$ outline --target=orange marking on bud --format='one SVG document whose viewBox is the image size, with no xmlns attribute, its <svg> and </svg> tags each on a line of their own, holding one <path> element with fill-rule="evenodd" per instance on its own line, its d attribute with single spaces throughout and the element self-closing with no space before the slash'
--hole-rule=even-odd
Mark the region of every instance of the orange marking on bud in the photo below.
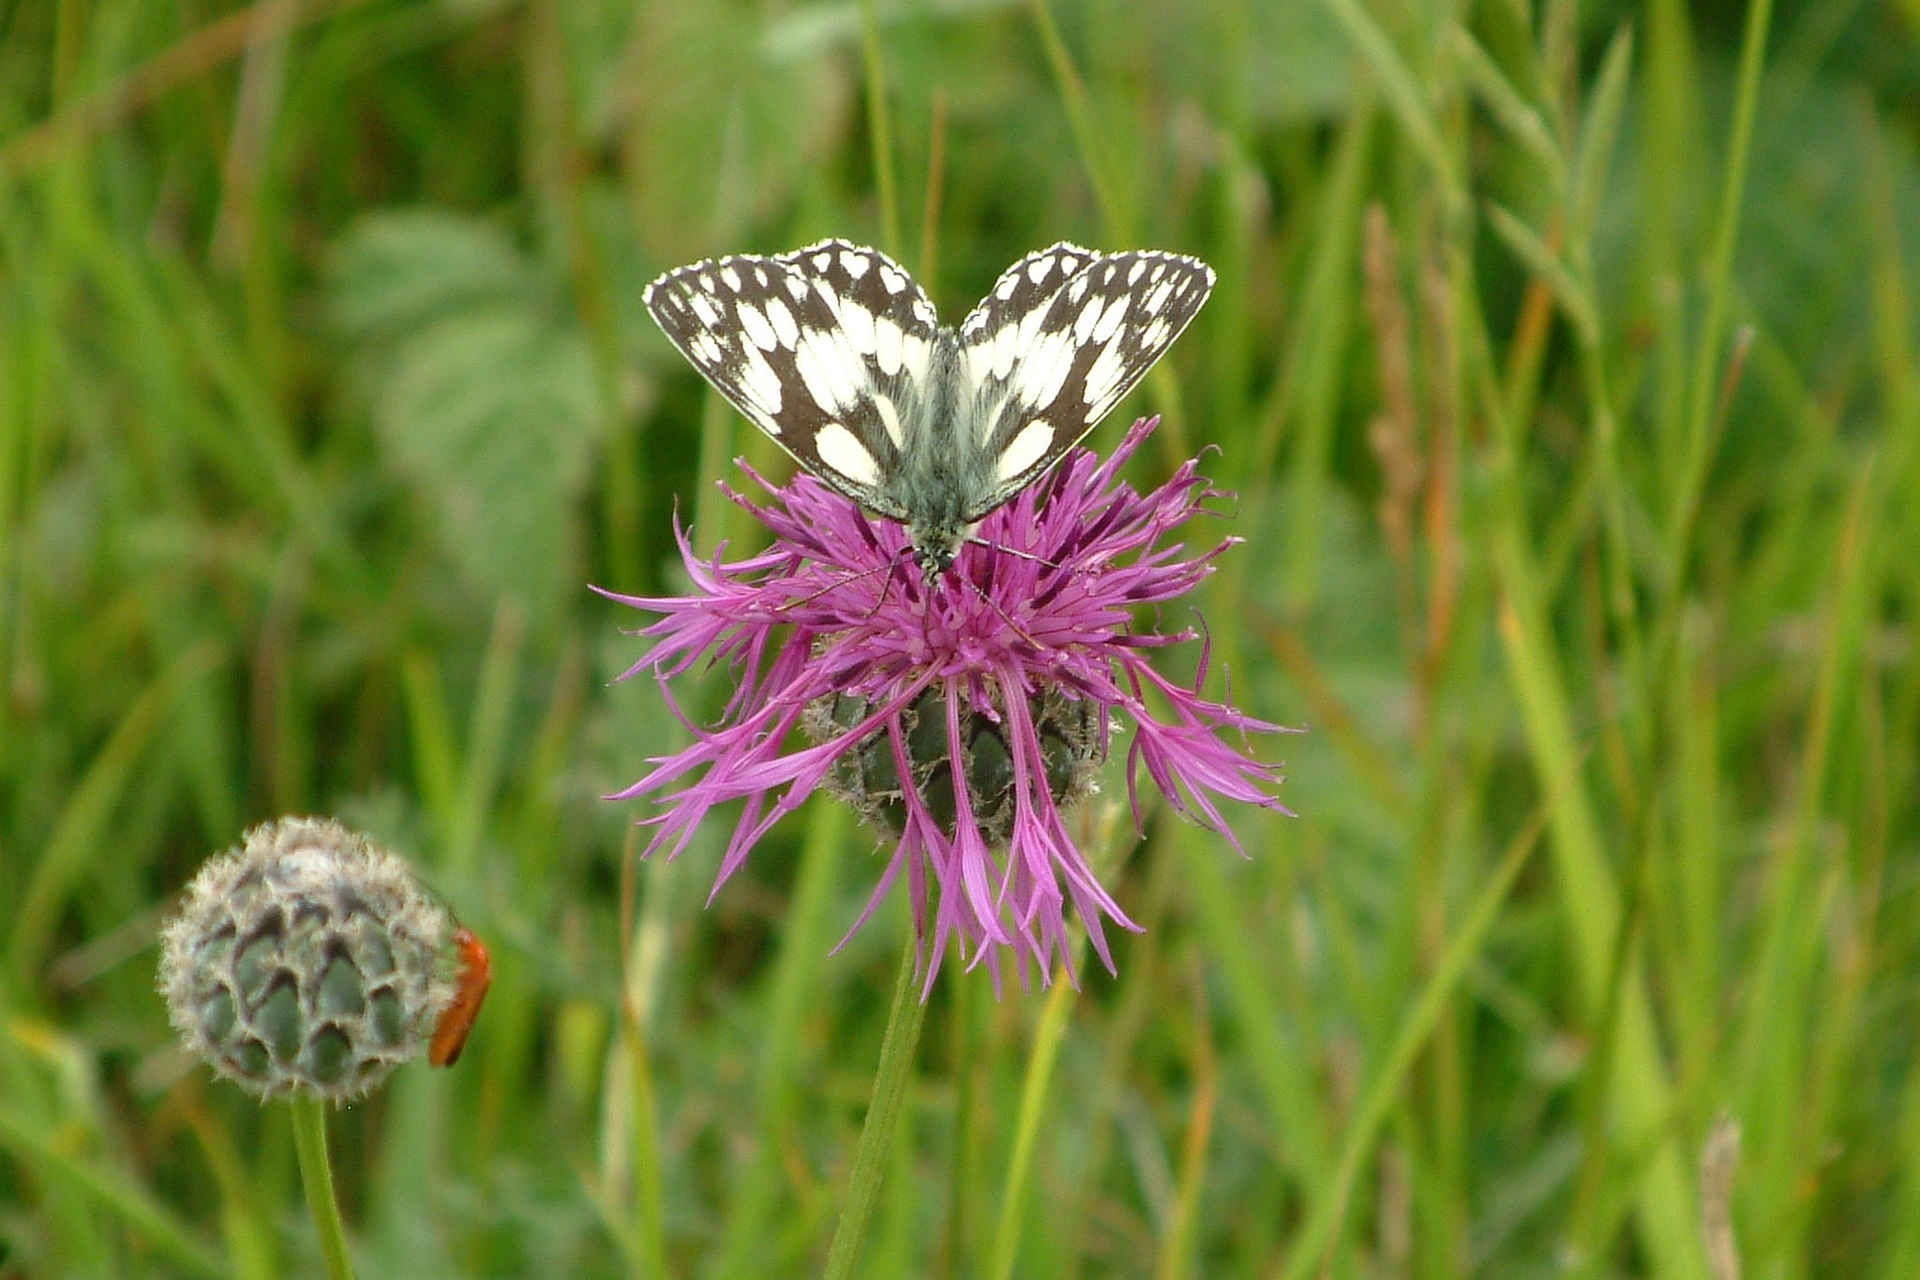
<svg viewBox="0 0 1920 1280">
<path fill-rule="evenodd" d="M 435 1067 L 450 1067 L 458 1060 L 491 982 L 491 963 L 488 951 L 473 933 L 463 926 L 455 930 L 453 941 L 461 954 L 462 970 L 455 996 L 441 1015 L 432 1035 L 429 1048 L 429 1063 Z"/>
</svg>

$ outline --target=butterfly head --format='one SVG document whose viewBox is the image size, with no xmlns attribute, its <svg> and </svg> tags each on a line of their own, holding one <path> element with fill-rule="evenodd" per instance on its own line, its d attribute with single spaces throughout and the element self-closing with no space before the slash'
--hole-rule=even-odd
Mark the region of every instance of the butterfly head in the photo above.
<svg viewBox="0 0 1920 1280">
<path fill-rule="evenodd" d="M 952 520 L 913 522 L 908 527 L 912 555 L 922 574 L 924 583 L 929 587 L 952 567 L 964 543 L 973 537 L 976 525 Z"/>
<path fill-rule="evenodd" d="M 957 554 L 957 549 L 951 549 L 943 545 L 923 545 L 916 542 L 913 548 L 914 557 L 921 570 L 924 583 L 930 587 L 952 564 Z"/>
</svg>

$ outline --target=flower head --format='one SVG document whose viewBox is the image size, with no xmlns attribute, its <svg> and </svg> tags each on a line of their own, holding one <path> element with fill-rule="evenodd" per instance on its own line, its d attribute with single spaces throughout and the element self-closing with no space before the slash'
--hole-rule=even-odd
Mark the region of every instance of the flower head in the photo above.
<svg viewBox="0 0 1920 1280">
<path fill-rule="evenodd" d="M 1046 479 L 989 515 L 946 574 L 923 578 L 901 525 L 870 521 L 852 504 L 804 473 L 780 489 L 748 470 L 770 501 L 731 494 L 773 533 L 769 550 L 745 560 L 700 559 L 682 527 L 676 533 L 694 594 L 673 597 L 606 596 L 662 616 L 642 631 L 655 644 L 622 678 L 650 671 L 694 740 L 612 799 L 655 799 L 653 851 L 678 855 L 711 808 L 744 800 L 715 881 L 716 893 L 773 824 L 820 787 L 844 798 L 895 847 L 855 930 L 905 873 L 920 936 L 933 942 L 924 967 L 929 986 L 950 941 L 997 972 L 1002 947 L 1036 962 L 1044 983 L 1056 954 L 1065 960 L 1065 905 L 1071 901 L 1104 965 L 1114 970 L 1101 921 L 1137 930 L 1071 839 L 1062 811 L 1091 790 L 1116 730 L 1128 730 L 1126 785 L 1138 829 L 1141 767 L 1173 808 L 1238 843 L 1216 803 L 1221 798 L 1279 809 L 1276 771 L 1221 738 L 1224 731 L 1280 731 L 1200 692 L 1208 663 L 1204 640 L 1191 687 L 1160 675 L 1149 661 L 1155 650 L 1200 636 L 1194 628 L 1167 633 L 1135 629 L 1136 609 L 1181 598 L 1207 576 L 1231 537 L 1194 556 L 1166 539 L 1217 493 L 1188 461 L 1162 487 L 1143 495 L 1115 477 L 1158 421 L 1139 421 L 1108 461 L 1077 449 Z M 670 684 L 697 666 L 724 659 L 738 682 L 715 727 L 695 727 L 679 709 Z M 810 745 L 789 745 L 798 729 Z"/>
<path fill-rule="evenodd" d="M 222 1074 L 265 1099 L 303 1092 L 341 1102 L 377 1087 L 396 1065 L 430 1050 L 437 1065 L 452 1062 L 486 987 L 485 949 L 427 892 L 403 861 L 329 818 L 287 818 L 251 829 L 240 847 L 209 860 L 188 888 L 180 912 L 163 929 L 159 985 L 183 1043 Z"/>
</svg>

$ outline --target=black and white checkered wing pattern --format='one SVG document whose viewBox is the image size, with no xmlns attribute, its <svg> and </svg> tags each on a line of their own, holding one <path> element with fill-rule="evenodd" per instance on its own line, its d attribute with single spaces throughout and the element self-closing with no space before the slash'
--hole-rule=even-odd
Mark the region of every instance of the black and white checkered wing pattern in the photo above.
<svg viewBox="0 0 1920 1280">
<path fill-rule="evenodd" d="M 1213 270 L 1195 258 L 1158 251 L 1135 251 L 1104 255 L 1063 242 L 1031 254 L 1012 265 L 962 324 L 963 362 L 975 391 L 971 421 L 992 464 L 991 486 L 968 516 L 977 519 L 1039 478 L 1132 390 L 1197 314 L 1215 282 Z"/>
<path fill-rule="evenodd" d="M 645 291 L 646 306 L 669 339 L 729 402 L 815 476 L 869 510 L 902 520 L 910 515 L 887 491 L 885 480 L 898 472 L 906 439 L 901 420 L 925 404 L 929 360 L 938 328 L 933 306 L 907 272 L 879 251 L 838 240 L 828 240 L 779 256 L 736 255 L 697 263 L 660 275 Z"/>
</svg>

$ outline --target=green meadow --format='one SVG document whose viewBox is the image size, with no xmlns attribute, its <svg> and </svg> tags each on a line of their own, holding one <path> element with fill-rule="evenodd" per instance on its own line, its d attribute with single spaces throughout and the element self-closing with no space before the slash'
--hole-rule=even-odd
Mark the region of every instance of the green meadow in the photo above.
<svg viewBox="0 0 1920 1280">
<path fill-rule="evenodd" d="M 737 3 L 589 0 L 26 0 L 0 4 L 0 1278 L 325 1275 L 287 1106 L 258 1104 L 181 1049 L 155 987 L 158 932 L 202 860 L 279 814 L 331 814 L 403 854 L 492 952 L 492 991 L 457 1066 L 412 1065 L 326 1123 L 350 1258 L 362 1276 L 1640 1277 L 1920 1276 L 1920 4 L 1001 0 Z M 708 901 L 738 806 L 716 812 L 676 860 L 642 860 L 649 805 L 604 799 L 690 740 L 650 678 L 613 682 L 645 650 L 640 615 L 590 592 L 684 592 L 675 518 L 702 554 L 752 552 L 766 534 L 719 486 L 793 465 L 706 386 L 651 322 L 641 292 L 659 272 L 718 253 L 785 251 L 831 235 L 882 248 L 912 270 L 953 324 L 1022 253 L 1058 241 L 1197 254 L 1219 273 L 1212 299 L 1149 379 L 1085 441 L 1103 454 L 1146 412 L 1165 421 L 1124 473 L 1144 490 L 1193 457 L 1231 499 L 1188 542 L 1240 539 L 1191 599 L 1139 624 L 1206 628 L 1209 693 L 1304 734 L 1249 737 L 1295 815 L 1228 805 L 1246 856 L 1156 798 L 1128 813 L 1123 734 L 1077 829 L 1138 934 L 1113 929 L 1114 975 L 1072 934 L 1078 982 L 945 963 L 924 1007 L 896 999 L 914 920 L 897 890 L 837 952 L 887 861 L 880 839 L 824 794 L 785 818 Z M 690 688 L 687 716 L 711 722 L 729 693 L 724 665 Z M 1162 650 L 1159 670 L 1191 682 L 1199 643 Z M 882 1074 L 883 1039 L 918 1023 L 919 1041 Z"/>
</svg>

